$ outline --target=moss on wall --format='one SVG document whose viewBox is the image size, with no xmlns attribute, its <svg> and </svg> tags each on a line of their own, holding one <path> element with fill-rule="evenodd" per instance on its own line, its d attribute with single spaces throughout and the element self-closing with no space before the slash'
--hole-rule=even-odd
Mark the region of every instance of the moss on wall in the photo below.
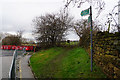
<svg viewBox="0 0 120 80">
<path fill-rule="evenodd" d="M 99 65 L 108 76 L 108 77 L 113 78 L 120 78 L 120 33 L 114 33 L 116 34 L 105 32 L 98 32 L 93 38 L 93 58 L 96 64 Z M 87 51 L 90 52 L 90 50 Z"/>
</svg>

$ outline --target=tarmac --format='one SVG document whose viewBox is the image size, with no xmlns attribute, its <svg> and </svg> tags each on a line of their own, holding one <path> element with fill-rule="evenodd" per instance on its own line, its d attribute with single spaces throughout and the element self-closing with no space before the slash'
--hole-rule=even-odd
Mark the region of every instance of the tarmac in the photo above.
<svg viewBox="0 0 120 80">
<path fill-rule="evenodd" d="M 3 78 L 9 78 L 9 72 L 11 65 L 13 57 L 13 52 L 15 51 L 2 50 L 0 50 L 0 65 L 1 63 L 0 68 L 0 80 Z"/>
<path fill-rule="evenodd" d="M 0 80 L 2 79 L 2 65 L 0 65 Z M 2 56 L 1 55 L 2 53 L 0 51 L 0 64 L 2 64 Z"/>
<path fill-rule="evenodd" d="M 17 78 L 20 78 L 20 80 L 35 80 L 34 76 L 30 67 L 28 63 L 29 59 L 31 56 L 32 55 L 21 56 L 23 55 L 18 55 L 16 62 L 17 62 L 17 66 L 16 64 L 17 70 L 16 68 L 17 72 L 16 70 L 17 75 L 16 73 Z M 12 54 L 13 56 L 14 49 L 13 51 L 5 50 L 1 51 L 0 49 L 0 65 L 1 63 L 0 68 L 0 80 L 4 78 L 5 79 L 6 78 L 7 80 L 9 73 L 9 72 L 11 65 L 13 57 Z M 17 52 L 21 54 L 23 52 L 19 51 Z"/>
<path fill-rule="evenodd" d="M 31 79 L 34 80 L 35 80 L 34 76 L 30 67 L 28 63 L 29 59 L 31 56 L 32 55 L 25 55 L 27 56 L 23 56 L 19 57 L 19 64 L 16 66 L 19 66 L 18 77 L 18 78 L 23 79 L 30 79 L 31 80 Z"/>
<path fill-rule="evenodd" d="M 3 57 L 2 58 L 2 66 L 1 64 L 2 68 L 2 78 L 9 78 L 9 72 L 11 65 L 13 57 L 14 56 L 5 56 Z"/>
</svg>

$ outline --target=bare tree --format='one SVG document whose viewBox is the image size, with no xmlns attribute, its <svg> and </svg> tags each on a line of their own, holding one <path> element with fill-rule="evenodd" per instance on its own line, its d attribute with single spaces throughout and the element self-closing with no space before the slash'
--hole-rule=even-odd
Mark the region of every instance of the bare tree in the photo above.
<svg viewBox="0 0 120 80">
<path fill-rule="evenodd" d="M 89 45 L 90 39 L 90 25 L 88 24 L 88 20 L 83 19 L 81 20 L 76 21 L 75 25 L 74 26 L 75 31 L 78 36 L 79 36 L 80 40 L 78 41 L 80 41 L 80 45 L 83 45 L 84 47 Z M 94 22 L 93 23 L 93 35 L 97 33 L 97 31 L 99 31 L 98 25 Z"/>
<path fill-rule="evenodd" d="M 112 24 L 110 25 L 114 26 L 114 29 L 112 29 L 112 32 L 115 32 L 117 30 L 119 33 L 120 31 L 120 26 L 118 20 L 119 16 L 118 13 L 119 15 L 118 11 L 118 9 L 116 13 L 115 8 L 116 10 L 118 6 L 119 8 L 120 4 L 119 4 L 115 6 L 114 6 L 111 12 L 107 14 L 108 21 L 107 19 L 106 23 L 112 22 Z"/>
<path fill-rule="evenodd" d="M 23 36 L 22 38 L 24 31 L 25 33 L 25 30 L 21 30 L 23 29 L 17 31 L 17 35 L 16 36 L 20 39 L 21 43 L 25 43 L 24 42 Z"/>
<path fill-rule="evenodd" d="M 58 14 L 47 14 L 43 16 L 37 17 L 33 20 L 35 28 L 34 33 L 35 34 L 37 34 L 37 39 L 36 37 L 37 41 L 38 41 L 40 42 L 49 44 L 49 43 L 53 45 L 55 45 L 55 43 L 63 40 L 63 38 L 67 35 L 65 34 L 67 30 L 71 27 L 71 24 L 72 18 L 68 17 L 70 16 L 68 15 L 63 16 L 65 15 L 61 13 L 56 13 Z"/>
<path fill-rule="evenodd" d="M 90 29 L 89 32 L 86 32 L 89 26 L 90 27 L 89 23 L 88 25 L 88 20 L 84 19 L 83 19 L 81 20 L 76 21 L 75 26 L 74 24 L 74 28 L 76 32 L 79 37 L 82 37 L 83 34 L 86 34 L 90 32 Z M 93 24 L 93 31 L 99 31 L 99 30 L 97 23 L 96 25 L 94 21 Z"/>
<path fill-rule="evenodd" d="M 25 30 L 19 30 L 17 31 L 17 35 L 19 38 L 23 38 L 22 37 Z"/>
<path fill-rule="evenodd" d="M 96 18 L 99 16 L 102 11 L 103 9 L 104 11 L 105 3 L 103 0 L 64 0 L 66 1 L 65 8 L 64 9 L 68 8 L 70 4 L 73 4 L 75 6 L 76 4 L 78 8 L 79 8 L 83 5 L 81 4 L 88 3 L 96 8 L 94 9 L 97 9 L 97 13 L 98 11 Z"/>
</svg>

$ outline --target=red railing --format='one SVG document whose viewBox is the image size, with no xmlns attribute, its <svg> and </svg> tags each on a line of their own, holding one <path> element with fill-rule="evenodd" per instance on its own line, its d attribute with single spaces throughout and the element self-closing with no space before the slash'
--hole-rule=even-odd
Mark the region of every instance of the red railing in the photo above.
<svg viewBox="0 0 120 80">
<path fill-rule="evenodd" d="M 34 46 L 20 46 L 10 45 L 3 45 L 2 44 L 1 49 L 6 50 L 13 50 L 17 49 L 18 50 L 23 50 L 24 47 L 26 48 L 26 51 L 33 51 L 34 50 Z"/>
</svg>

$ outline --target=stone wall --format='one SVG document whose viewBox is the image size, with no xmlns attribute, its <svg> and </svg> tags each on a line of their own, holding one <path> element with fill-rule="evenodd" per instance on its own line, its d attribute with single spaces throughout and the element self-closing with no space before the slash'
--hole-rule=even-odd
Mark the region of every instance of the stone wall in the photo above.
<svg viewBox="0 0 120 80">
<path fill-rule="evenodd" d="M 112 34 L 114 33 L 102 32 L 98 32 L 93 38 L 93 59 L 97 65 L 99 65 L 107 76 L 110 78 L 120 78 L 120 34 L 118 33 Z"/>
</svg>

